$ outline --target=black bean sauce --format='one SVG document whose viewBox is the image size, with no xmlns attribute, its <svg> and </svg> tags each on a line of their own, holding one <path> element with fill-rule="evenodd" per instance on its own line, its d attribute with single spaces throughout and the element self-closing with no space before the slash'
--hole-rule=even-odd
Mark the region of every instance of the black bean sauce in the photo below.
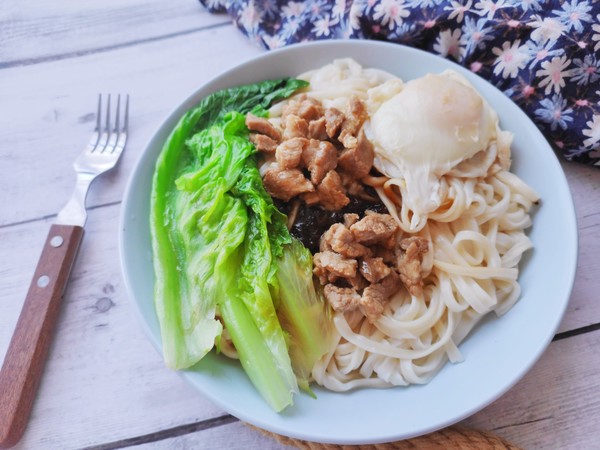
<svg viewBox="0 0 600 450">
<path fill-rule="evenodd" d="M 355 197 L 349 197 L 350 201 L 348 205 L 339 211 L 329 211 L 319 206 L 311 206 L 301 203 L 294 223 L 290 230 L 290 234 L 298 239 L 314 254 L 319 252 L 319 241 L 322 234 L 330 228 L 335 223 L 342 223 L 344 214 L 351 213 L 358 214 L 361 219 L 364 215 L 366 210 L 369 210 L 380 213 L 388 213 L 387 209 L 384 204 L 379 201 L 371 201 Z M 288 215 L 292 206 L 288 203 L 275 200 L 275 204 L 281 212 Z"/>
</svg>

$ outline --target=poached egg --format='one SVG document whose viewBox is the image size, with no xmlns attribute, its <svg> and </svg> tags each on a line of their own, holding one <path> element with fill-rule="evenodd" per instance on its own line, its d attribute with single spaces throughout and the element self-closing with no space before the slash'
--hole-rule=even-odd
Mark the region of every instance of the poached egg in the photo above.
<svg viewBox="0 0 600 450">
<path fill-rule="evenodd" d="M 400 179 L 399 185 L 403 202 L 413 213 L 413 223 L 419 222 L 439 207 L 443 200 L 440 194 L 440 178 L 454 169 L 460 164 L 471 159 L 480 161 L 487 160 L 489 166 L 495 156 L 495 144 L 501 132 L 498 126 L 498 116 L 465 78 L 453 71 L 446 71 L 440 74 L 429 74 L 405 83 L 401 90 L 380 103 L 378 109 L 373 113 L 365 131 L 375 146 L 375 167 L 386 176 Z M 502 135 L 502 145 L 510 145 L 510 139 Z M 488 171 L 486 166 L 482 174 L 480 170 L 475 176 L 480 176 Z M 493 152 L 490 158 L 484 157 L 486 152 Z"/>
</svg>

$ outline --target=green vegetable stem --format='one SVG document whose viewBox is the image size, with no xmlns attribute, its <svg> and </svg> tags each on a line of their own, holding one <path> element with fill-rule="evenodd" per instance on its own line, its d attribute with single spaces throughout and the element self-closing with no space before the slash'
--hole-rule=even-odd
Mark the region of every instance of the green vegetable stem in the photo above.
<svg viewBox="0 0 600 450">
<path fill-rule="evenodd" d="M 293 394 L 298 391 L 298 378 L 302 387 L 308 387 L 308 376 L 314 363 L 326 350 L 328 328 L 316 329 L 324 320 L 312 320 L 319 307 L 323 313 L 323 303 L 314 291 L 310 253 L 290 236 L 285 225 L 285 217 L 276 208 L 263 186 L 245 123 L 245 114 L 251 110 L 265 112 L 271 103 L 287 97 L 308 84 L 302 80 L 283 79 L 223 90 L 210 95 L 182 118 L 167 140 L 157 162 L 153 182 L 150 219 L 155 277 L 155 307 L 160 324 L 165 362 L 172 369 L 190 368 L 219 343 L 224 324 L 230 334 L 244 369 L 257 389 L 274 410 L 280 411 L 292 403 Z"/>
</svg>

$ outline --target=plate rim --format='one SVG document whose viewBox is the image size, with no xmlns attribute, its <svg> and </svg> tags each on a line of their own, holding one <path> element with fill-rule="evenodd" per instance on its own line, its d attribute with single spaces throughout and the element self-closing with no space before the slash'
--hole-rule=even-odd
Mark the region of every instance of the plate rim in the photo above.
<svg viewBox="0 0 600 450">
<path fill-rule="evenodd" d="M 224 410 L 243 420 L 275 433 L 300 439 L 326 443 L 345 444 L 372 444 L 416 437 L 451 425 L 481 410 L 499 398 L 520 381 L 546 351 L 564 316 L 569 303 L 575 279 L 578 255 L 578 232 L 575 208 L 571 191 L 565 174 L 555 153 L 539 129 L 520 107 L 492 84 L 453 61 L 428 52 L 399 44 L 378 41 L 356 40 L 339 40 L 334 39 L 296 44 L 264 53 L 229 68 L 203 83 L 182 101 L 178 102 L 174 108 L 160 121 L 160 125 L 144 145 L 129 175 L 123 195 L 122 205 L 119 217 L 119 236 L 118 243 L 121 272 L 129 299 L 133 301 L 135 314 L 145 333 L 162 358 L 160 335 L 155 334 L 143 315 L 128 269 L 126 258 L 126 238 L 128 220 L 127 216 L 128 206 L 140 169 L 148 156 L 151 145 L 164 133 L 169 133 L 173 126 L 185 112 L 200 100 L 202 92 L 204 96 L 214 91 L 213 86 L 218 85 L 219 79 L 225 79 L 246 68 L 260 63 L 266 60 L 275 59 L 282 53 L 301 52 L 305 49 L 347 46 L 368 48 L 372 46 L 393 48 L 397 51 L 418 54 L 419 57 L 440 59 L 439 63 L 464 75 L 476 85 L 483 83 L 497 95 L 502 95 L 514 108 L 514 113 L 519 114 L 541 141 L 545 142 L 553 168 L 561 180 L 553 180 L 562 185 L 559 189 L 563 195 L 562 202 L 566 202 L 565 220 L 571 235 L 564 238 L 570 241 L 570 252 L 562 282 L 564 299 L 561 304 L 561 308 L 552 324 L 548 325 L 547 334 L 532 359 L 501 389 L 494 395 L 478 403 L 477 407 L 462 411 L 454 416 L 428 427 L 416 430 L 412 433 L 396 433 L 392 431 L 385 435 L 347 439 L 322 435 L 309 434 L 286 427 L 277 426 L 261 418 L 256 418 L 225 403 L 217 396 L 200 387 L 189 371 L 177 371 L 183 378 L 204 396 Z"/>
</svg>

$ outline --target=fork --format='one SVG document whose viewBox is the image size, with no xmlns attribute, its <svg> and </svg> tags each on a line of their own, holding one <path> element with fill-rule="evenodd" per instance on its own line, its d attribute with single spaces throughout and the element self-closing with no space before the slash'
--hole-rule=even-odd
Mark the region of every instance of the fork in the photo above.
<svg viewBox="0 0 600 450">
<path fill-rule="evenodd" d="M 129 95 L 125 96 L 124 109 L 121 105 L 121 95 L 117 97 L 114 124 L 111 120 L 111 98 L 109 94 L 106 103 L 106 113 L 103 124 L 102 105 L 102 95 L 98 99 L 96 126 L 90 142 L 73 164 L 77 177 L 76 186 L 70 199 L 58 215 L 55 223 L 51 226 L 25 300 L 0 373 L 0 448 L 10 448 L 19 441 L 26 427 L 40 380 L 58 315 L 62 297 L 83 236 L 83 231 L 87 216 L 85 202 L 90 185 L 95 178 L 115 166 L 125 147 L 128 131 Z"/>
</svg>

